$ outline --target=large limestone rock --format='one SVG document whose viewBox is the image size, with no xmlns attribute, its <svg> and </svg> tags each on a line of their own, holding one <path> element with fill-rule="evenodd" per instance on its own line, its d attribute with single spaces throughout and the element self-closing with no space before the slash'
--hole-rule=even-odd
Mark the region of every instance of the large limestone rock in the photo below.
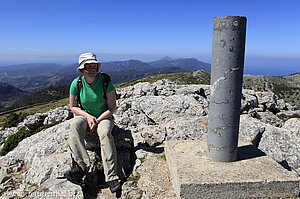
<svg viewBox="0 0 300 199">
<path fill-rule="evenodd" d="M 143 196 L 143 198 L 170 198 L 174 197 L 174 191 L 170 189 L 169 175 L 166 167 L 163 153 L 165 140 L 182 140 L 189 139 L 206 141 L 208 124 L 210 88 L 208 85 L 177 85 L 167 80 L 161 80 L 154 83 L 141 83 L 118 90 L 120 97 L 118 101 L 118 108 L 115 114 L 115 120 L 121 131 L 126 131 L 132 135 L 134 142 L 137 159 L 132 176 L 123 184 L 121 198 L 137 198 Z M 67 143 L 69 128 L 69 119 L 72 115 L 67 107 L 48 112 L 44 118 L 43 124 L 60 121 L 61 123 L 25 139 L 12 151 L 0 158 L 0 198 L 9 198 L 15 196 L 33 198 L 45 198 L 51 194 L 58 197 L 77 198 L 84 198 L 84 193 L 81 187 L 68 182 L 64 179 L 57 179 L 71 164 Z M 249 90 L 243 90 L 243 94 L 239 137 L 240 141 L 250 141 L 261 150 L 297 176 L 300 171 L 299 153 L 300 149 L 299 122 L 299 116 L 295 110 L 281 100 L 272 92 L 256 92 Z M 24 122 L 17 127 L 0 131 L 0 140 L 3 144 L 7 137 L 17 132 L 21 125 L 26 126 Z M 105 188 L 98 193 L 98 198 L 115 198 Z"/>
<path fill-rule="evenodd" d="M 41 196 L 49 194 L 48 190 L 53 190 L 76 197 L 81 194 L 80 187 L 71 183 L 67 183 L 64 179 L 64 183 L 60 180 L 55 179 L 60 176 L 61 176 L 63 171 L 68 169 L 71 163 L 66 140 L 67 138 L 69 127 L 69 121 L 65 122 L 43 131 L 25 139 L 12 151 L 5 156 L 0 158 L 0 167 L 7 170 L 12 177 L 12 183 L 17 186 L 11 188 L 1 184 L 1 188 L 9 190 L 2 195 L 3 198 L 8 198 L 12 194 L 21 197 L 25 197 L 29 196 L 35 198 L 41 198 Z M 69 193 L 64 193 L 67 189 Z M 41 193 L 41 190 L 46 190 Z"/>
</svg>

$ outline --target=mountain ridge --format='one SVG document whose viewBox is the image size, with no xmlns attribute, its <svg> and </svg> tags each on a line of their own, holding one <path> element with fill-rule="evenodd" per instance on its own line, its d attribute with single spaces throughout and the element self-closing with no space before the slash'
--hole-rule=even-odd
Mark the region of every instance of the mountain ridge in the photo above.
<svg viewBox="0 0 300 199">
<path fill-rule="evenodd" d="M 11 68 L 12 69 L 0 67 L 0 82 L 4 82 L 22 90 L 29 94 L 28 99 L 19 99 L 25 95 L 20 95 L 18 99 L 14 98 L 11 98 L 10 102 L 0 100 L 0 106 L 7 108 L 17 100 L 19 105 L 22 101 L 28 101 L 29 98 L 39 99 L 36 97 L 30 96 L 31 94 L 36 96 L 35 93 L 39 91 L 45 90 L 47 94 L 47 89 L 53 91 L 53 87 L 58 87 L 63 86 L 68 87 L 73 78 L 79 75 L 76 71 L 77 64 L 72 64 L 64 65 L 54 64 L 52 68 L 50 63 L 41 66 L 38 64 L 23 64 L 19 65 L 22 70 L 18 71 L 16 70 L 17 65 Z M 122 61 L 115 61 L 103 62 L 101 68 L 102 71 L 108 73 L 111 77 L 114 84 L 117 84 L 140 79 L 149 76 L 164 74 L 170 74 L 203 70 L 209 72 L 210 70 L 210 64 L 198 60 L 194 58 L 178 58 L 164 57 L 156 61 L 148 62 L 143 62 L 139 60 L 133 59 Z M 295 73 L 287 76 L 254 76 L 244 75 L 245 86 L 255 90 L 256 89 L 260 89 L 264 90 L 271 89 L 289 102 L 295 103 L 299 108 L 300 104 L 300 100 L 296 99 L 300 86 L 296 81 L 300 82 L 300 73 Z M 256 79 L 257 86 L 255 87 L 251 79 Z M 296 98 L 291 100 L 285 97 L 287 95 Z M 57 99 L 57 96 L 49 96 L 49 99 Z M 194 81 L 195 77 L 190 76 L 190 82 Z M 30 71 L 26 71 L 26 67 L 30 67 Z M 0 99 L 4 98 L 0 93 Z M 66 98 L 69 93 L 65 93 Z M 45 99 L 45 95 L 43 93 L 43 99 Z M 262 85 L 258 85 L 260 81 Z M 60 94 L 58 98 L 63 96 Z M 36 71 L 33 70 L 35 66 Z M 288 84 L 287 87 L 283 85 Z M 66 91 L 69 89 L 62 89 Z M 31 102 L 34 104 L 35 100 Z M 248 76 L 251 77 L 249 80 Z"/>
<path fill-rule="evenodd" d="M 117 70 L 125 70 L 148 69 L 150 65 L 155 67 L 160 67 L 177 66 L 173 64 L 171 65 L 167 64 L 171 61 L 174 62 L 178 61 L 183 64 L 185 60 L 189 60 L 193 59 L 198 66 L 204 68 L 197 68 L 200 69 L 206 69 L 210 68 L 210 64 L 200 61 L 195 58 L 169 58 L 167 59 L 163 58 L 156 61 L 148 62 L 141 61 L 136 59 L 130 59 L 122 61 L 115 61 L 101 62 L 101 66 L 106 70 L 110 71 Z M 31 63 L 27 64 L 19 64 L 3 66 L 0 67 L 0 81 L 2 76 L 4 76 L 7 72 L 6 76 L 10 74 L 7 73 L 13 73 L 9 75 L 14 76 L 13 72 L 17 72 L 17 74 L 36 75 L 34 74 L 38 73 L 33 71 L 34 69 L 38 71 L 42 70 L 43 74 L 53 74 L 62 73 L 63 71 L 67 71 L 76 73 L 76 69 L 77 63 L 68 64 L 46 63 Z M 155 63 L 158 62 L 166 62 L 158 66 Z M 111 66 L 113 66 L 113 69 L 110 69 Z M 30 73 L 26 71 L 29 69 Z M 136 68 L 139 66 L 141 68 Z"/>
<path fill-rule="evenodd" d="M 22 97 L 26 94 L 30 94 L 27 98 L 38 99 L 35 97 L 30 95 L 42 90 L 51 87 L 60 86 L 64 86 L 68 87 L 73 78 L 79 75 L 75 69 L 77 68 L 77 63 L 64 65 L 53 63 L 32 63 L 30 64 L 24 64 L 4 66 L 0 67 L 0 82 L 4 82 L 12 86 L 10 89 L 17 88 L 25 92 L 23 96 L 21 94 L 18 99 L 16 95 L 10 97 L 13 93 L 8 91 L 6 95 L 0 93 L 0 111 L 4 108 L 7 108 L 17 100 L 18 100 L 17 105 L 23 100 L 19 98 Z M 190 63 L 192 59 L 175 59 L 169 58 L 164 61 L 160 60 L 158 66 L 156 62 L 143 62 L 139 60 L 133 59 L 122 61 L 116 61 L 102 62 L 101 67 L 101 71 L 108 73 L 111 76 L 114 83 L 120 83 L 153 75 L 160 74 L 171 73 L 204 69 L 209 69 L 209 64 L 193 59 L 193 63 Z M 8 97 L 12 100 L 9 101 L 1 100 Z M 56 97 L 49 96 L 49 100 Z M 175 63 L 170 64 L 170 60 Z M 37 100 L 33 100 L 33 105 Z M 28 101 L 27 99 L 23 101 Z"/>
<path fill-rule="evenodd" d="M 9 84 L 4 82 L 0 82 L 0 110 L 4 108 L 9 107 L 12 101 L 14 101 L 19 98 L 29 93 L 23 90 L 13 86 Z"/>
</svg>

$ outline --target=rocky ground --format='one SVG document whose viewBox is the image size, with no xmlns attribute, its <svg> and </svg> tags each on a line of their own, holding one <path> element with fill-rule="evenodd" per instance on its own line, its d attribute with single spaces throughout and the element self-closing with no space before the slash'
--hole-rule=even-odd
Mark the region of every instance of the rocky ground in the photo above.
<svg viewBox="0 0 300 199">
<path fill-rule="evenodd" d="M 122 192 L 117 194 L 111 194 L 104 182 L 92 191 L 58 178 L 62 176 L 62 172 L 68 169 L 71 164 L 67 143 L 70 113 L 68 107 L 63 107 L 46 113 L 42 113 L 30 116 L 17 127 L 6 129 L 0 132 L 0 143 L 5 143 L 8 137 L 18 131 L 21 127 L 34 128 L 43 124 L 57 121 L 61 123 L 31 136 L 21 141 L 15 149 L 4 156 L 0 157 L 0 198 L 114 198 L 118 197 L 123 199 L 138 198 L 176 198 L 172 185 L 164 154 L 164 141 L 175 139 L 194 139 L 206 140 L 209 111 L 209 97 L 210 93 L 208 85 L 178 85 L 167 80 L 160 80 L 154 83 L 140 83 L 118 90 L 120 97 L 118 101 L 118 109 L 115 115 L 115 120 L 121 133 L 126 131 L 133 137 L 136 158 L 134 167 L 132 172 L 122 186 Z M 249 90 L 244 89 L 243 94 L 239 140 L 250 141 L 260 149 L 298 177 L 300 172 L 300 159 L 299 155 L 300 147 L 300 111 L 283 100 L 270 91 L 266 92 Z"/>
</svg>

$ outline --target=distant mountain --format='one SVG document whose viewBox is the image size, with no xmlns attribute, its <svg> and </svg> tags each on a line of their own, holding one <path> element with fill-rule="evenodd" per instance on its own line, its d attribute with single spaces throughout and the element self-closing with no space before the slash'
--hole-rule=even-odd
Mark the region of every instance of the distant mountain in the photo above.
<svg viewBox="0 0 300 199">
<path fill-rule="evenodd" d="M 21 97 L 26 95 L 28 93 L 24 91 L 9 84 L 8 83 L 0 82 L 0 109 L 6 108 L 7 107 L 13 102 Z"/>
<path fill-rule="evenodd" d="M 66 66 L 58 64 L 50 63 L 34 63 L 32 64 L 26 64 L 14 65 L 4 66 L 0 67 L 0 82 L 5 82 L 24 91 L 33 92 L 51 86 L 61 84 L 61 82 L 65 82 L 64 80 L 68 70 L 68 65 Z M 75 70 L 74 76 L 76 72 Z"/>
<path fill-rule="evenodd" d="M 68 94 L 68 89 L 70 82 L 80 74 L 76 71 L 77 65 L 76 63 L 65 65 L 50 63 L 33 63 L 31 64 L 26 64 L 3 66 L 0 67 L 0 81 L 12 87 L 6 87 L 0 95 L 0 111 L 12 104 L 11 108 L 33 104 L 39 101 L 44 102 L 49 98 L 49 100 L 55 100 L 65 96 Z M 185 72 L 197 70 L 210 70 L 210 65 L 194 58 L 180 59 L 174 59 L 169 57 L 166 57 L 150 63 L 132 59 L 123 61 L 118 61 L 102 62 L 101 71 L 108 73 L 111 77 L 114 83 L 121 83 L 157 74 L 167 74 L 181 72 Z M 56 86 L 60 91 L 56 93 L 51 91 L 55 90 Z M 50 94 L 48 97 L 49 91 L 51 90 Z"/>
<path fill-rule="evenodd" d="M 9 77 L 4 77 L 0 79 L 1 82 L 5 82 L 24 91 L 30 92 L 34 92 L 50 86 L 54 86 L 58 85 L 67 84 L 71 81 L 70 80 L 69 76 L 65 75 L 48 75 L 50 76 L 42 75 L 38 75 L 36 76 L 29 76 Z"/>
<path fill-rule="evenodd" d="M 152 62 L 148 63 L 151 64 L 149 65 L 156 68 L 165 67 L 180 67 L 186 70 L 187 71 L 199 70 L 203 70 L 210 71 L 210 69 L 211 65 L 207 63 L 203 62 L 200 61 L 194 58 L 177 59 L 173 59 L 169 57 L 165 57 L 165 58 Z"/>
<path fill-rule="evenodd" d="M 68 97 L 69 89 L 69 87 L 65 85 L 60 85 L 62 86 L 51 86 L 49 87 L 33 93 L 31 93 L 22 98 L 20 98 L 10 105 L 9 109 L 13 109 L 26 106 L 32 105 L 49 102 L 54 101 Z"/>
<path fill-rule="evenodd" d="M 67 95 L 70 83 L 75 77 L 79 75 L 76 70 L 77 64 L 75 63 L 67 65 L 53 64 L 26 64 L 6 66 L 0 67 L 0 82 L 3 82 L 0 94 L 0 111 L 5 107 L 14 102 L 18 99 L 18 102 L 13 105 L 15 107 L 38 102 L 40 95 L 43 102 L 47 100 L 47 96 L 49 93 L 49 100 L 55 100 Z M 148 62 L 143 62 L 138 60 L 134 60 L 102 62 L 101 71 L 108 73 L 115 84 L 131 81 L 150 76 L 164 74 L 169 74 L 181 72 L 187 72 L 203 70 L 209 72 L 210 70 L 210 64 L 198 60 L 194 58 L 188 58 L 176 59 L 169 57 L 165 57 L 156 61 Z M 244 80 L 244 84 L 245 88 L 249 88 L 255 90 L 272 90 L 282 98 L 294 105 L 300 107 L 300 100 L 298 96 L 300 96 L 300 72 L 292 75 L 279 77 L 249 76 L 245 75 Z M 193 82 L 195 77 L 189 77 L 189 81 Z M 56 87 L 60 87 L 58 92 L 54 92 Z M 39 91 L 40 93 L 34 94 Z"/>
<path fill-rule="evenodd" d="M 165 57 L 158 60 L 159 61 L 169 61 L 174 60 L 174 59 L 168 56 Z"/>
<path fill-rule="evenodd" d="M 27 92 L 22 91 L 22 90 L 11 85 L 3 82 L 0 82 L 0 99 L 3 100 L 7 100 L 11 97 L 9 96 L 15 96 L 24 94 Z"/>
<path fill-rule="evenodd" d="M 148 63 L 137 60 L 129 60 L 125 61 L 119 61 L 103 62 L 101 67 L 102 67 L 103 70 L 108 71 L 115 71 L 132 70 L 146 70 L 151 68 L 151 67 Z"/>
<path fill-rule="evenodd" d="M 116 72 L 114 71 L 135 70 L 139 71 L 143 70 L 147 70 L 157 68 L 171 68 L 169 67 L 178 68 L 182 68 L 182 71 L 186 71 L 203 70 L 210 71 L 210 64 L 203 62 L 200 61 L 194 58 L 190 58 L 174 59 L 169 57 L 165 57 L 156 61 L 150 62 L 148 63 L 137 60 L 118 61 L 106 62 L 102 63 L 102 69 L 105 71 L 111 71 Z"/>
<path fill-rule="evenodd" d="M 27 64 L 4 66 L 0 67 L 0 81 L 5 82 L 13 86 L 29 92 L 34 92 L 47 87 L 66 84 L 69 84 L 72 78 L 78 76 L 78 72 L 76 71 L 77 63 L 66 65 L 51 63 L 34 63 L 32 64 Z M 210 64 L 202 62 L 194 58 L 180 59 L 173 59 L 169 57 L 166 57 L 159 60 L 149 63 L 136 60 L 102 62 L 101 69 L 104 72 L 108 73 L 112 76 L 118 76 L 113 80 L 119 83 L 141 77 L 145 77 L 145 74 L 153 75 L 163 73 L 168 73 L 199 70 L 205 70 L 210 71 Z M 118 74 L 123 74 L 124 76 Z"/>
<path fill-rule="evenodd" d="M 189 71 L 194 70 L 206 70 L 210 71 L 210 64 L 200 61 L 194 58 L 188 58 L 174 59 L 169 57 L 165 57 L 156 61 L 147 63 L 148 62 L 143 62 L 138 60 L 114 61 L 106 62 L 102 62 L 101 68 L 105 71 L 111 71 L 134 70 L 145 70 L 150 69 L 154 67 L 156 68 L 175 67 L 181 67 L 185 70 Z M 45 76 L 57 75 L 76 74 L 76 70 L 77 64 L 75 63 L 67 65 L 64 65 L 52 63 L 33 63 L 31 64 L 26 64 L 3 66 L 0 67 L 0 80 L 4 78 L 11 78 L 23 76 L 29 77 L 42 75 Z"/>
<path fill-rule="evenodd" d="M 53 63 L 32 63 L 30 64 L 26 64 L 14 65 L 4 66 L 0 67 L 0 78 L 5 77 L 9 77 L 28 76 L 32 76 L 43 75 L 48 74 L 46 75 L 51 75 L 55 74 L 57 70 L 61 69 L 62 65 Z"/>
<path fill-rule="evenodd" d="M 4 67 L 0 67 L 0 83 L 0 99 L 0 111 L 29 105 L 44 102 L 61 99 L 67 96 L 70 83 L 75 77 L 79 75 L 76 69 L 77 63 L 67 65 L 53 64 L 28 64 L 16 65 Z M 209 73 L 210 69 L 210 64 L 198 60 L 194 58 L 190 58 L 174 59 L 170 57 L 166 57 L 149 63 L 136 60 L 102 62 L 101 71 L 108 73 L 111 77 L 113 82 L 117 84 L 140 79 L 151 76 L 176 73 L 180 74 L 173 76 L 178 80 L 187 79 L 183 81 L 194 83 L 198 82 L 205 83 L 209 82 L 208 73 L 204 73 L 205 79 L 201 74 L 198 78 L 195 74 L 186 76 L 184 72 L 198 71 L 203 70 Z M 300 73 L 281 77 L 248 76 L 244 75 L 244 87 L 256 90 L 271 90 L 293 105 L 300 107 Z"/>
</svg>

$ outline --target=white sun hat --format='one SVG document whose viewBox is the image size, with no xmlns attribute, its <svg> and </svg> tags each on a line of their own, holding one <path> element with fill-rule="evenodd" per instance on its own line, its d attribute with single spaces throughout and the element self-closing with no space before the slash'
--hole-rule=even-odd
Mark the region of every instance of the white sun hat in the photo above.
<svg viewBox="0 0 300 199">
<path fill-rule="evenodd" d="M 99 68 L 101 64 L 97 59 L 96 55 L 93 53 L 84 53 L 80 55 L 78 61 L 79 64 L 77 70 L 79 73 L 81 69 L 84 69 L 84 64 L 89 63 L 94 63 L 98 64 L 98 66 Z"/>
</svg>

